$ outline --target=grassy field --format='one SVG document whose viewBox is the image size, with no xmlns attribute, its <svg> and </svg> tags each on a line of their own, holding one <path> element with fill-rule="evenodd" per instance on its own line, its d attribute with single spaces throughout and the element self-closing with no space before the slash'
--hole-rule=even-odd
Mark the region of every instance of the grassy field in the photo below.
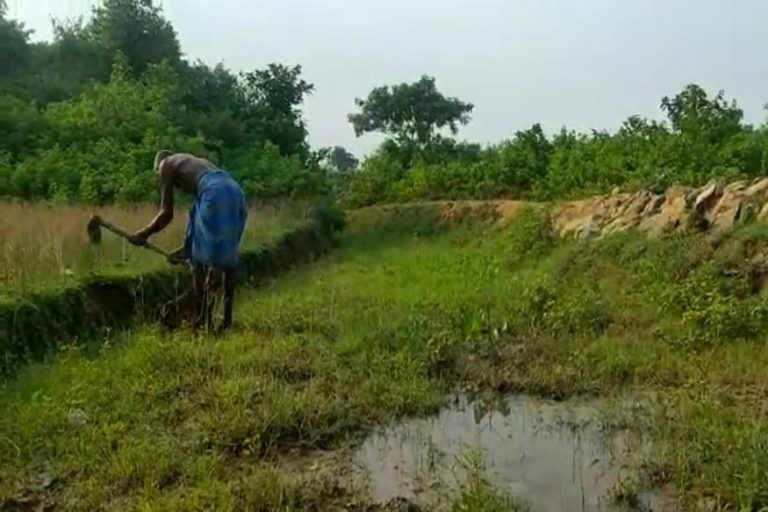
<svg viewBox="0 0 768 512">
<path fill-rule="evenodd" d="M 130 232 L 147 224 L 157 212 L 153 206 L 99 207 L 70 206 L 0 202 L 0 289 L 7 293 L 14 293 L 41 286 L 58 285 L 106 269 L 124 269 L 130 272 L 155 268 L 165 264 L 162 258 L 151 252 L 134 247 L 119 237 L 105 231 L 98 247 L 90 244 L 86 234 L 86 227 L 91 215 L 96 213 Z M 273 205 L 251 209 L 243 247 L 252 247 L 285 230 L 302 218 L 304 206 Z M 171 225 L 155 238 L 158 245 L 169 250 L 179 247 L 183 241 L 188 212 L 179 210 Z"/>
<path fill-rule="evenodd" d="M 325 510 L 337 506 L 364 510 L 366 499 L 354 477 L 344 471 L 344 452 L 369 428 L 398 416 L 433 412 L 456 386 L 499 392 L 518 391 L 559 398 L 594 394 L 619 402 L 626 396 L 641 397 L 645 407 L 617 409 L 613 423 L 634 429 L 636 446 L 643 449 L 636 477 L 625 480 L 620 497 L 630 503 L 644 484 L 673 490 L 686 510 L 704 502 L 714 510 L 757 510 L 768 505 L 768 390 L 767 307 L 762 297 L 762 273 L 754 260 L 768 244 L 768 231 L 761 225 L 748 226 L 725 238 L 684 235 L 653 241 L 630 233 L 596 242 L 556 242 L 541 215 L 527 214 L 504 228 L 473 224 L 443 231 L 432 214 L 396 212 L 390 219 L 356 218 L 342 249 L 309 268 L 287 275 L 269 288 L 244 294 L 239 300 L 236 331 L 223 340 L 193 336 L 187 332 L 164 334 L 149 326 L 110 341 L 98 355 L 70 346 L 49 364 L 28 367 L 0 393 L 0 500 L 21 497 L 33 501 L 52 500 L 66 509 L 155 510 Z M 515 506 L 488 487 L 478 472 L 452 504 L 454 510 L 511 510 Z"/>
</svg>

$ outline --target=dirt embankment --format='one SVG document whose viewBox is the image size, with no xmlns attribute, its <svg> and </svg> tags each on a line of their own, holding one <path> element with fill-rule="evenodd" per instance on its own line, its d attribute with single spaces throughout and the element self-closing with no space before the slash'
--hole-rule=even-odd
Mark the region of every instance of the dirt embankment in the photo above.
<svg viewBox="0 0 768 512">
<path fill-rule="evenodd" d="M 768 218 L 768 178 L 761 178 L 752 182 L 740 181 L 727 184 L 714 181 L 701 188 L 671 187 L 663 194 L 656 194 L 646 191 L 623 193 L 616 191 L 612 194 L 563 204 L 556 207 L 553 212 L 553 224 L 556 231 L 562 236 L 586 237 L 634 229 L 653 235 L 659 235 L 683 228 L 694 228 L 700 230 L 724 231 L 733 227 L 736 222 Z"/>
<path fill-rule="evenodd" d="M 687 228 L 702 230 L 723 231 L 732 228 L 736 222 L 768 219 L 768 178 L 760 178 L 751 182 L 739 181 L 728 184 L 717 181 L 713 181 L 700 188 L 674 186 L 660 194 L 645 190 L 637 192 L 622 192 L 617 189 L 610 194 L 578 200 L 552 204 L 552 226 L 560 236 L 583 238 L 598 236 L 634 229 L 656 236 Z M 381 205 L 363 209 L 352 213 L 358 215 L 370 210 L 387 211 L 391 213 L 404 212 L 412 208 L 425 209 L 434 208 L 439 211 L 441 219 L 448 222 L 460 222 L 468 216 L 480 216 L 494 218 L 503 223 L 513 219 L 528 206 L 545 206 L 540 203 L 509 200 L 461 200 L 457 201 L 439 201 L 404 204 Z"/>
</svg>

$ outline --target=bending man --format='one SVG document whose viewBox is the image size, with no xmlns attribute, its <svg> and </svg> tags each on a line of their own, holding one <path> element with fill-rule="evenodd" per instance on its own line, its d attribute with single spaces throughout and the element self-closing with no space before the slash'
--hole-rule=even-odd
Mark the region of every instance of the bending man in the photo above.
<svg viewBox="0 0 768 512">
<path fill-rule="evenodd" d="M 190 194 L 195 198 L 190 214 L 183 246 L 172 253 L 170 259 L 172 263 L 178 263 L 186 259 L 194 266 L 193 284 L 195 327 L 205 325 L 211 330 L 212 322 L 213 298 L 223 278 L 224 287 L 224 317 L 221 329 L 226 329 L 231 326 L 239 248 L 247 216 L 247 209 L 243 192 L 229 174 L 216 168 L 211 162 L 191 155 L 164 150 L 158 152 L 153 166 L 158 174 L 161 188 L 161 202 L 160 211 L 148 225 L 134 234 L 129 241 L 136 245 L 143 245 L 149 237 L 164 229 L 172 220 L 174 215 L 174 192 L 176 187 Z"/>
</svg>

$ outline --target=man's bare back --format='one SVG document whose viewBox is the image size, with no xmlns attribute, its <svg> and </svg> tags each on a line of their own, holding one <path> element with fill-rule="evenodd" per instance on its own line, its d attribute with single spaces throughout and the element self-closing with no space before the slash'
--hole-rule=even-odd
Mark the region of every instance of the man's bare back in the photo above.
<svg viewBox="0 0 768 512">
<path fill-rule="evenodd" d="M 171 180 L 173 185 L 190 194 L 195 195 L 196 191 L 196 186 L 201 176 L 210 171 L 218 169 L 208 160 L 184 153 L 177 153 L 169 156 L 162 160 L 158 169 L 161 179 L 161 186 L 164 184 L 162 179 Z"/>
<path fill-rule="evenodd" d="M 208 160 L 185 153 L 173 153 L 161 151 L 156 158 L 155 165 L 159 178 L 161 193 L 161 203 L 159 212 L 146 227 L 136 232 L 129 240 L 136 245 L 142 245 L 149 237 L 165 228 L 173 219 L 175 202 L 174 191 L 176 187 L 194 196 L 197 192 L 197 185 L 201 177 L 210 171 L 214 171 L 218 168 Z M 178 254 L 181 249 L 177 249 L 173 254 Z"/>
</svg>

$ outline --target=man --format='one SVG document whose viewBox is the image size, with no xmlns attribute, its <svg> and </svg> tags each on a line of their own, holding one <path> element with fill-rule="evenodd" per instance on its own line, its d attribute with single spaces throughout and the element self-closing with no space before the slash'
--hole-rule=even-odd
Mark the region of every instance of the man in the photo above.
<svg viewBox="0 0 768 512">
<path fill-rule="evenodd" d="M 155 155 L 154 169 L 158 173 L 161 190 L 161 202 L 160 211 L 146 227 L 136 232 L 130 239 L 131 243 L 141 246 L 153 235 L 162 230 L 171 222 L 174 216 L 174 192 L 176 187 L 190 194 L 195 198 L 190 214 L 183 246 L 172 253 L 169 259 L 173 264 L 188 260 L 194 268 L 193 286 L 195 327 L 205 325 L 210 331 L 212 323 L 213 300 L 223 278 L 224 290 L 224 317 L 220 330 L 225 330 L 231 326 L 239 247 L 246 221 L 247 211 L 244 195 L 240 187 L 227 173 L 216 168 L 211 162 L 193 155 L 162 150 Z"/>
</svg>

